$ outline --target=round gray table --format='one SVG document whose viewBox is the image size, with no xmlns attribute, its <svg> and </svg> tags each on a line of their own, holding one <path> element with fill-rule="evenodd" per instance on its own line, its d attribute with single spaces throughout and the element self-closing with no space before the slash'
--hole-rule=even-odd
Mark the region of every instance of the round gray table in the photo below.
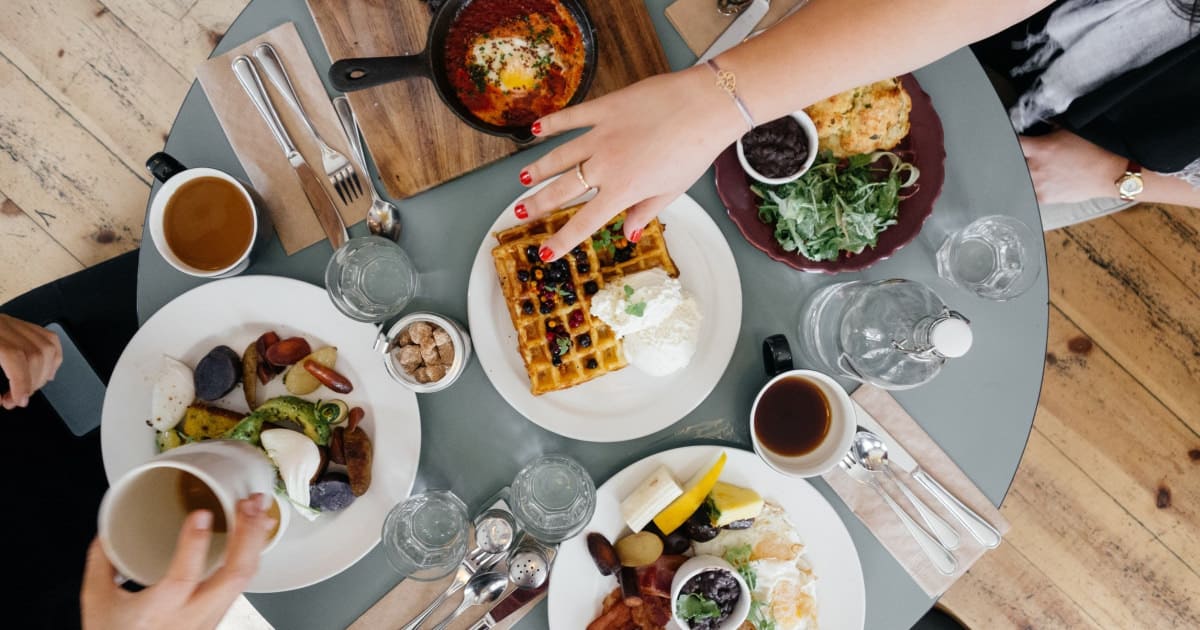
<svg viewBox="0 0 1200 630">
<path fill-rule="evenodd" d="M 1008 118 L 971 52 L 963 49 L 915 73 L 932 98 L 945 128 L 948 176 L 933 216 L 920 237 L 896 255 L 863 273 L 832 277 L 800 273 L 774 262 L 749 245 L 725 216 L 709 173 L 688 191 L 713 216 L 734 251 L 743 284 L 743 325 L 730 366 L 711 395 L 692 413 L 672 427 L 644 438 L 614 445 L 573 441 L 543 430 L 511 409 L 491 386 L 476 360 L 447 392 L 420 396 L 423 441 L 417 487 L 450 487 L 474 508 L 511 479 L 525 460 L 543 451 L 565 452 L 579 459 L 599 483 L 634 461 L 661 450 L 716 438 L 735 447 L 749 448 L 748 409 L 764 378 L 760 362 L 760 341 L 768 335 L 784 331 L 795 344 L 799 306 L 813 290 L 835 281 L 902 277 L 923 281 L 972 320 L 977 341 L 968 356 L 951 362 L 932 383 L 895 396 L 996 505 L 1005 497 L 1026 443 L 1040 389 L 1047 329 L 1048 291 L 1044 271 L 1032 291 L 1012 302 L 997 305 L 953 288 L 936 278 L 934 255 L 939 233 L 986 214 L 1008 213 L 1036 227 L 1041 223 L 1027 170 Z M 435 310 L 467 322 L 467 278 L 475 251 L 498 212 L 523 191 L 517 177 L 520 167 L 558 143 L 550 142 L 399 203 L 406 223 L 402 242 L 423 275 L 423 292 L 411 308 Z M 346 571 L 311 588 L 248 598 L 277 629 L 346 627 L 399 581 L 378 547 Z M 842 515 L 858 549 L 866 581 L 868 629 L 909 628 L 933 603 L 820 479 L 816 486 Z M 214 167 L 245 177 L 199 85 L 194 83 L 182 105 L 165 148 L 187 165 Z M 303 0 L 253 0 L 213 52 L 218 55 L 284 22 L 294 21 L 322 76 L 330 62 Z M 146 237 L 141 248 L 137 310 L 142 321 L 200 281 L 171 269 Z M 247 273 L 289 276 L 320 285 L 331 247 L 324 241 L 288 258 L 274 239 Z M 687 67 L 695 58 L 662 14 L 669 0 L 646 0 L 672 68 Z M 546 628 L 544 604 L 520 622 L 520 628 Z M 353 236 L 365 233 L 364 223 L 351 229 Z"/>
</svg>

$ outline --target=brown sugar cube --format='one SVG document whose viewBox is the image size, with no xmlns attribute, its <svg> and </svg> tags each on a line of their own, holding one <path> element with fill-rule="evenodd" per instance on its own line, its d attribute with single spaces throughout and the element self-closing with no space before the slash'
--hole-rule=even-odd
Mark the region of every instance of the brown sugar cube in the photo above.
<svg viewBox="0 0 1200 630">
<path fill-rule="evenodd" d="M 436 345 L 431 343 L 427 346 L 423 345 L 420 349 L 422 361 L 427 366 L 428 366 L 440 363 L 440 356 Z"/>
<path fill-rule="evenodd" d="M 421 367 L 416 370 L 414 375 L 417 381 L 423 384 L 432 382 L 435 379 L 432 379 L 429 373 L 429 368 L 425 367 Z"/>
<path fill-rule="evenodd" d="M 455 356 L 453 344 L 451 343 L 437 345 L 441 365 L 448 366 L 452 364 Z"/>
<path fill-rule="evenodd" d="M 405 345 L 400 348 L 398 354 L 399 362 L 403 370 L 407 373 L 412 374 L 417 368 L 421 366 L 422 360 L 421 352 L 419 347 L 414 345 Z"/>
<path fill-rule="evenodd" d="M 399 346 L 410 345 L 412 342 L 409 332 L 408 328 L 405 328 L 397 337 L 394 343 L 395 346 Z"/>
<path fill-rule="evenodd" d="M 442 345 L 451 343 L 451 338 L 445 331 L 439 328 L 434 328 L 432 335 L 434 341 L 436 345 Z"/>
<path fill-rule="evenodd" d="M 440 365 L 434 365 L 425 367 L 426 374 L 430 381 L 433 382 L 440 380 L 446 375 L 446 368 Z"/>
<path fill-rule="evenodd" d="M 428 322 L 415 322 L 406 329 L 412 342 L 420 345 L 424 345 L 426 339 L 430 339 L 432 334 L 433 327 Z"/>
</svg>

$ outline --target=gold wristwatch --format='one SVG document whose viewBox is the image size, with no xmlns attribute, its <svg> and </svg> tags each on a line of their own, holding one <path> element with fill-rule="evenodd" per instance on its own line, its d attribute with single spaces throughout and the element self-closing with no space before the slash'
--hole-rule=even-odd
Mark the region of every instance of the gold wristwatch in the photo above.
<svg viewBox="0 0 1200 630">
<path fill-rule="evenodd" d="M 1126 201 L 1135 201 L 1137 196 L 1143 192 L 1144 188 L 1144 183 L 1142 175 L 1142 167 L 1131 160 L 1126 165 L 1126 172 L 1115 181 L 1120 199 Z"/>
</svg>

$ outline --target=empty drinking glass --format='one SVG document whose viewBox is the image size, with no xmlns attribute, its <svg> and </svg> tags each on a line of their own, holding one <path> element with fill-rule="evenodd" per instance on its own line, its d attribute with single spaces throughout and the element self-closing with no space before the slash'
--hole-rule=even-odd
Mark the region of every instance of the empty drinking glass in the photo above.
<svg viewBox="0 0 1200 630">
<path fill-rule="evenodd" d="M 948 237 L 940 247 L 936 256 L 939 275 L 951 283 L 990 300 L 1005 301 L 1017 297 L 1032 287 L 1040 272 L 1041 264 L 1035 244 L 1041 236 L 1020 221 L 1004 215 L 993 215 L 980 218 Z"/>
<path fill-rule="evenodd" d="M 419 278 L 415 268 L 405 251 L 392 241 L 378 236 L 366 236 L 350 240 L 335 252 L 328 264 L 325 274 L 326 288 L 335 306 L 347 316 L 360 321 L 375 322 L 388 319 L 400 313 L 413 297 L 418 289 Z"/>
<path fill-rule="evenodd" d="M 596 506 L 595 485 L 590 476 L 582 466 L 572 458 L 562 455 L 543 455 L 526 465 L 517 475 L 510 488 L 510 504 L 515 517 L 528 534 L 545 543 L 557 543 L 565 540 L 580 532 L 591 519 Z"/>
<path fill-rule="evenodd" d="M 392 508 L 385 519 L 382 532 L 382 542 L 388 561 L 396 570 L 410 578 L 422 581 L 437 580 L 453 572 L 465 558 L 470 533 L 470 522 L 465 504 L 450 491 L 434 490 L 414 495 Z"/>
</svg>

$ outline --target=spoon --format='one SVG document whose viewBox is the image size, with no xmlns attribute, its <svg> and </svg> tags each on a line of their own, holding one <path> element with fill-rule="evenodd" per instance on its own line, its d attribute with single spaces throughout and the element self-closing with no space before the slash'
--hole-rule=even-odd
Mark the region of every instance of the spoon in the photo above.
<svg viewBox="0 0 1200 630">
<path fill-rule="evenodd" d="M 488 572 L 473 576 L 463 590 L 463 599 L 460 605 L 447 617 L 435 626 L 433 630 L 443 630 L 455 619 L 473 606 L 493 603 L 498 600 L 508 587 L 509 581 L 507 576 L 498 572 Z"/>
<path fill-rule="evenodd" d="M 396 206 L 380 197 L 377 192 L 367 169 L 365 155 L 360 138 L 358 125 L 346 97 L 337 97 L 332 101 L 359 168 L 371 183 L 369 187 L 373 202 L 367 213 L 366 222 L 371 233 L 397 242 L 402 229 L 400 214 Z"/>
<path fill-rule="evenodd" d="M 864 462 L 866 455 L 858 438 L 864 433 L 860 432 L 856 435 L 850 450 L 842 461 L 841 466 L 857 481 L 873 488 L 880 497 L 900 520 L 906 529 L 939 572 L 945 575 L 953 575 L 957 569 L 957 560 L 950 551 L 923 528 L 910 518 L 907 514 L 888 494 L 879 482 L 876 475 L 865 468 Z"/>
<path fill-rule="evenodd" d="M 952 527 L 929 508 L 926 504 L 913 494 L 909 488 L 900 481 L 889 464 L 886 444 L 876 434 L 861 429 L 856 436 L 856 443 L 861 444 L 861 451 L 865 456 L 862 460 L 863 467 L 872 472 L 884 472 L 898 487 L 932 532 L 947 549 L 954 550 L 959 546 L 959 536 Z"/>
</svg>

